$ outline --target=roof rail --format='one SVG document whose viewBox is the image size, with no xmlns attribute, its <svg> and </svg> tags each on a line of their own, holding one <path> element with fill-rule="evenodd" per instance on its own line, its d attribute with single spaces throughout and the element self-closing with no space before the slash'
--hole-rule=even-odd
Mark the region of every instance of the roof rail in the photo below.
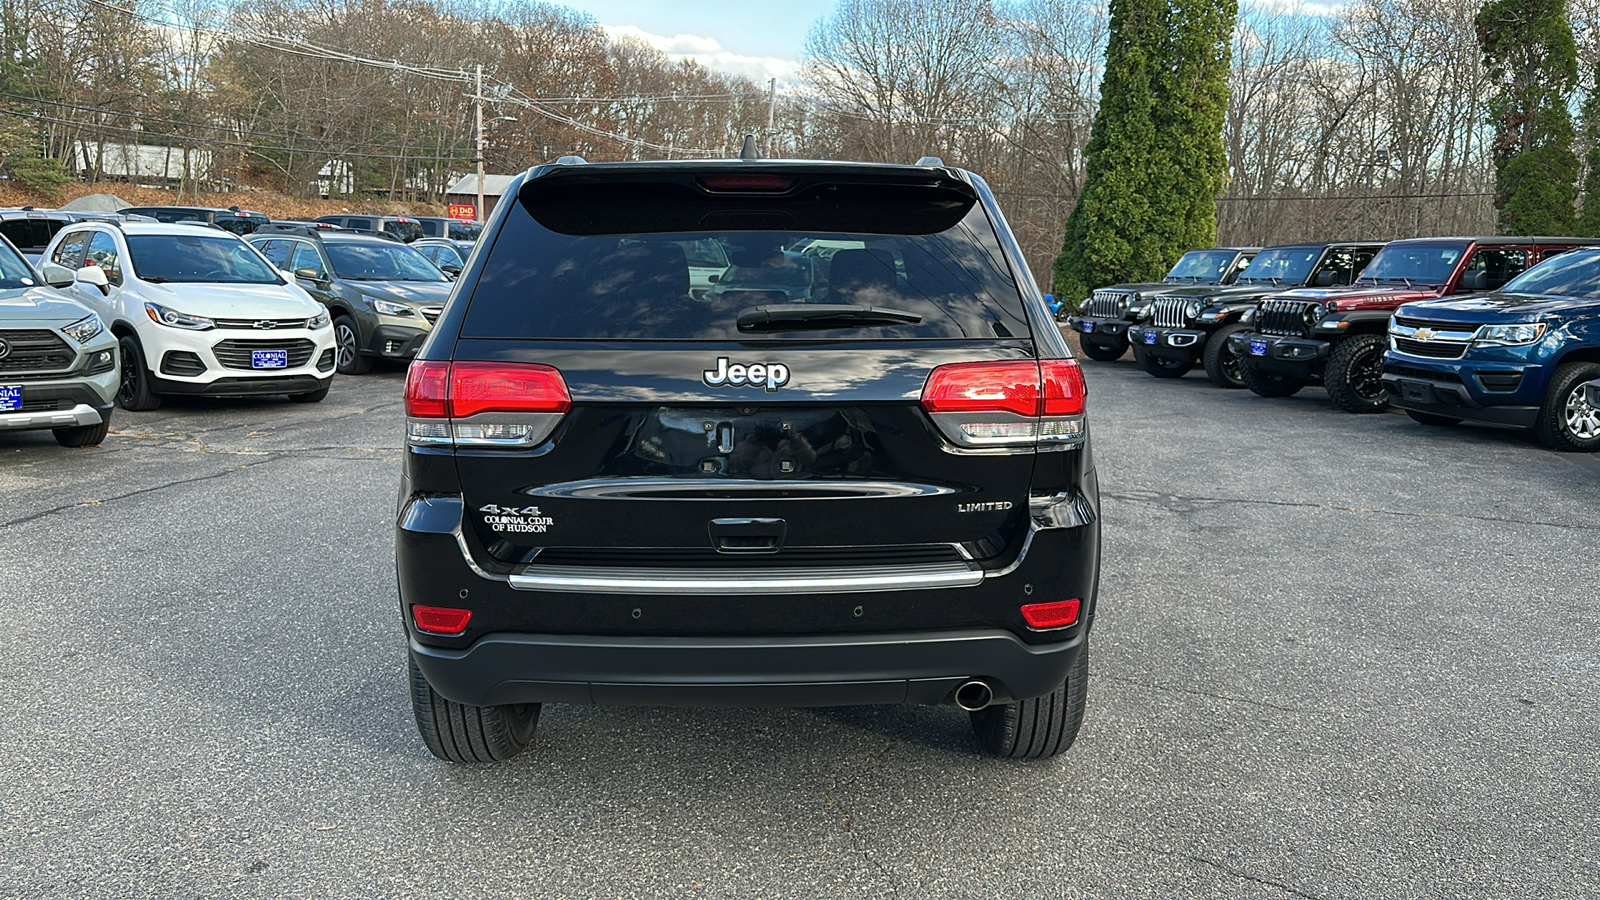
<svg viewBox="0 0 1600 900">
<path fill-rule="evenodd" d="M 573 155 L 563 155 L 555 161 L 555 165 L 588 165 L 587 160 L 581 156 Z"/>
<path fill-rule="evenodd" d="M 922 156 L 913 164 L 920 167 L 942 167 L 946 165 L 940 157 L 932 156 Z"/>
</svg>

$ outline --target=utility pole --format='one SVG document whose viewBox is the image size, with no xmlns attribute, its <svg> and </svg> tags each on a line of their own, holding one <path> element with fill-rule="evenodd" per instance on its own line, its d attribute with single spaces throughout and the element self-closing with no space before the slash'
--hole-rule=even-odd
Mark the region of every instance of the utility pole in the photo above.
<svg viewBox="0 0 1600 900">
<path fill-rule="evenodd" d="M 774 154 L 773 142 L 776 90 L 776 77 L 769 78 L 769 86 L 768 111 L 766 131 L 766 155 L 771 158 Z"/>
<path fill-rule="evenodd" d="M 484 180 L 485 175 L 484 168 L 485 143 L 483 121 L 483 83 L 482 64 L 475 66 L 476 80 L 475 101 L 476 161 L 477 191 L 475 213 L 475 220 L 480 223 L 485 221 L 484 205 L 485 201 Z"/>
</svg>

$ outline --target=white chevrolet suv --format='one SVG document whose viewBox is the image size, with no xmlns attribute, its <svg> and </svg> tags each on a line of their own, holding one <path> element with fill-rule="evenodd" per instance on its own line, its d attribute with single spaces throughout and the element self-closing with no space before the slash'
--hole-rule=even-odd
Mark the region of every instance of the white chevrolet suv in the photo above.
<svg viewBox="0 0 1600 900">
<path fill-rule="evenodd" d="M 325 308 L 236 234 L 195 225 L 83 223 L 61 230 L 46 249 L 42 263 L 44 279 L 97 311 L 119 340 L 122 370 L 117 402 L 128 410 L 156 409 L 165 393 L 228 397 L 278 394 L 309 403 L 325 398 L 335 370 L 334 337 Z"/>
</svg>

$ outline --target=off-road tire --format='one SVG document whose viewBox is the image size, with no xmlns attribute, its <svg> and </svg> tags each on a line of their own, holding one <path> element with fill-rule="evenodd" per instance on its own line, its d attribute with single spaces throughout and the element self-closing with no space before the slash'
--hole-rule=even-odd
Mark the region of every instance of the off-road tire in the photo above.
<svg viewBox="0 0 1600 900">
<path fill-rule="evenodd" d="M 433 690 L 413 658 L 407 653 L 411 700 L 419 732 L 427 749 L 440 759 L 462 764 L 502 761 L 516 756 L 531 743 L 541 709 L 541 704 L 481 707 L 456 703 L 443 697 Z"/>
<path fill-rule="evenodd" d="M 1381 379 L 1384 348 L 1387 342 L 1383 336 L 1374 334 L 1353 335 L 1338 343 L 1329 353 L 1323 377 L 1328 396 L 1343 410 L 1357 414 L 1382 412 L 1390 406 L 1389 395 L 1383 388 Z"/>
<path fill-rule="evenodd" d="M 51 430 L 56 441 L 63 447 L 79 448 L 100 445 L 108 435 L 110 415 L 105 413 L 100 424 L 57 428 Z"/>
<path fill-rule="evenodd" d="M 1223 327 L 1214 332 L 1209 338 L 1203 354 L 1203 361 L 1205 372 L 1212 383 L 1222 388 L 1237 389 L 1245 386 L 1242 376 L 1243 363 L 1241 357 L 1229 345 L 1228 337 L 1246 330 L 1246 326 L 1235 323 Z"/>
<path fill-rule="evenodd" d="M 329 392 L 332 383 L 312 391 L 289 395 L 290 401 L 305 403 L 318 403 L 325 399 Z"/>
<path fill-rule="evenodd" d="M 1423 425 L 1437 427 L 1453 426 L 1462 422 L 1460 418 L 1447 416 L 1407 409 L 1406 414 L 1414 421 Z"/>
<path fill-rule="evenodd" d="M 1094 344 L 1080 336 L 1079 342 L 1084 355 L 1090 359 L 1098 361 L 1107 362 L 1118 360 L 1126 353 L 1129 345 L 1125 342 L 1114 348 L 1108 348 Z"/>
<path fill-rule="evenodd" d="M 1241 362 L 1241 377 L 1246 387 L 1257 395 L 1270 398 L 1275 398 L 1292 396 L 1308 384 L 1305 379 L 1267 373 L 1245 362 Z"/>
<path fill-rule="evenodd" d="M 352 317 L 340 314 L 334 321 L 336 371 L 342 375 L 361 375 L 371 371 L 373 361 L 362 353 L 361 333 L 358 325 Z"/>
<path fill-rule="evenodd" d="M 1193 362 L 1177 362 L 1165 359 L 1143 352 L 1138 346 L 1134 344 L 1134 355 L 1138 364 L 1146 373 L 1158 378 L 1178 378 L 1187 374 L 1194 366 Z"/>
<path fill-rule="evenodd" d="M 161 397 L 151 391 L 150 373 L 145 364 L 142 349 L 137 339 L 130 334 L 120 338 L 118 351 L 121 358 L 121 379 L 115 402 L 124 409 L 132 411 L 149 411 L 161 407 Z"/>
<path fill-rule="evenodd" d="M 1538 414 L 1534 429 L 1536 435 L 1545 446 L 1563 452 L 1600 452 L 1600 411 L 1590 406 L 1584 398 L 1582 384 L 1600 377 L 1600 363 L 1579 361 L 1564 363 L 1557 366 Z"/>
<path fill-rule="evenodd" d="M 986 752 L 997 757 L 1020 759 L 1042 759 L 1052 757 L 1069 749 L 1075 741 L 1084 718 L 1089 670 L 1089 650 L 1086 642 L 1081 649 L 1076 664 L 1063 685 L 1044 697 L 991 706 L 970 713 L 972 725 L 978 740 Z"/>
</svg>

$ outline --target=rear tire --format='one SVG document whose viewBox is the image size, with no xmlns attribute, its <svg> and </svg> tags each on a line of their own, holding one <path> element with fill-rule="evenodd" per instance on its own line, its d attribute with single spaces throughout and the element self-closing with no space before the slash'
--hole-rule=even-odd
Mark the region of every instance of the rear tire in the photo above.
<svg viewBox="0 0 1600 900">
<path fill-rule="evenodd" d="M 461 764 L 501 761 L 517 756 L 531 743 L 542 706 L 538 704 L 480 707 L 452 702 L 435 692 L 408 651 L 408 665 L 411 700 L 418 729 L 425 745 L 439 759 Z"/>
<path fill-rule="evenodd" d="M 1244 361 L 1241 365 L 1241 377 L 1246 387 L 1259 396 L 1274 398 L 1293 396 L 1307 384 L 1306 380 L 1293 377 L 1266 373 Z"/>
<path fill-rule="evenodd" d="M 124 335 L 119 342 L 119 353 L 121 357 L 121 379 L 116 399 L 117 404 L 130 411 L 150 411 L 161 407 L 161 397 L 151 392 L 150 373 L 144 362 L 142 350 L 137 339 L 131 335 Z"/>
<path fill-rule="evenodd" d="M 1335 346 L 1329 354 L 1324 375 L 1324 384 L 1329 395 L 1340 408 L 1352 413 L 1375 413 L 1385 411 L 1389 405 L 1389 396 L 1383 388 L 1381 379 L 1383 354 L 1387 341 L 1383 336 L 1372 334 L 1350 336 Z"/>
<path fill-rule="evenodd" d="M 1144 352 L 1135 345 L 1134 352 L 1135 358 L 1140 367 L 1148 374 L 1158 378 L 1179 378 L 1188 373 L 1194 366 L 1194 361 L 1180 362 L 1155 356 Z"/>
<path fill-rule="evenodd" d="M 1453 426 L 1461 422 L 1461 418 L 1440 415 L 1407 409 L 1406 413 L 1411 419 L 1420 424 L 1437 427 Z"/>
<path fill-rule="evenodd" d="M 1204 368 L 1209 379 L 1217 386 L 1230 389 L 1237 389 L 1245 386 L 1242 376 L 1243 363 L 1240 357 L 1229 344 L 1228 339 L 1233 335 L 1247 330 L 1245 326 L 1235 323 L 1219 329 L 1209 337 L 1203 356 Z"/>
<path fill-rule="evenodd" d="M 372 361 L 363 354 L 359 327 L 354 319 L 346 315 L 340 315 L 333 321 L 336 349 L 336 371 L 342 375 L 360 375 L 369 372 L 372 366 Z"/>
<path fill-rule="evenodd" d="M 1113 348 L 1094 344 L 1080 337 L 1080 346 L 1085 356 L 1093 360 L 1107 362 L 1118 360 L 1124 355 L 1127 349 L 1127 344 L 1122 344 Z"/>
<path fill-rule="evenodd" d="M 1556 369 L 1539 412 L 1534 431 L 1539 439 L 1548 448 L 1565 452 L 1594 452 L 1600 449 L 1600 411 L 1586 401 L 1582 387 L 1585 382 L 1600 378 L 1600 363 L 1579 361 L 1560 364 Z"/>
<path fill-rule="evenodd" d="M 1084 718 L 1089 670 L 1089 650 L 1086 642 L 1080 651 L 1076 664 L 1063 685 L 1044 697 L 995 705 L 969 713 L 975 734 L 986 752 L 996 756 L 1015 759 L 1042 759 L 1052 757 L 1069 749 L 1075 741 Z"/>
<path fill-rule="evenodd" d="M 100 445 L 108 434 L 110 415 L 105 413 L 100 424 L 59 428 L 51 429 L 55 439 L 61 446 L 77 448 Z"/>
</svg>

